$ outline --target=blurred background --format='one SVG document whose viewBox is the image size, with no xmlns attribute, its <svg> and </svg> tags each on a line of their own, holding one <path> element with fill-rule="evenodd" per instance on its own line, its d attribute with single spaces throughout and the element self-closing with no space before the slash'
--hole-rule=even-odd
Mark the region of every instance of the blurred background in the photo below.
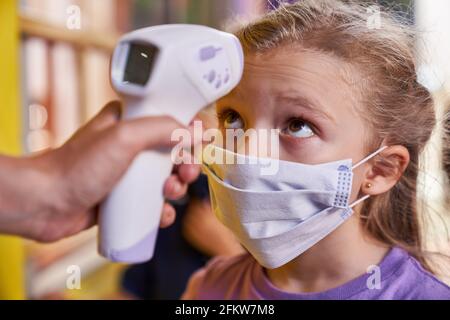
<svg viewBox="0 0 450 320">
<path fill-rule="evenodd" d="M 0 0 L 0 152 L 13 155 L 27 154 L 60 145 L 109 101 L 116 97 L 109 84 L 109 59 L 115 44 L 120 35 L 136 28 L 167 23 L 196 23 L 223 29 L 229 20 L 234 18 L 249 19 L 277 6 L 277 0 L 25 0 Z M 159 251 L 191 252 L 183 257 L 169 257 L 165 254 L 157 255 L 158 264 L 134 266 L 130 271 L 127 266 L 109 263 L 96 254 L 96 228 L 54 244 L 45 245 L 10 237 L 0 237 L 0 299 L 43 298 L 92 299 L 115 298 L 177 298 L 191 272 L 205 263 L 210 256 L 217 254 L 229 254 L 241 250 L 237 244 L 221 251 L 225 246 L 217 243 L 216 248 L 207 248 L 195 238 L 191 223 L 197 211 L 205 211 L 207 195 L 203 181 L 190 192 L 190 197 L 177 204 L 180 210 L 194 213 L 181 221 L 184 225 L 175 226 L 165 234 L 164 246 Z M 426 155 L 427 173 L 421 177 L 422 194 L 436 207 L 448 206 L 448 191 L 442 189 L 446 176 L 440 159 L 443 148 L 448 146 L 444 139 L 444 115 L 449 105 L 450 77 L 450 0 L 420 0 L 369 1 L 375 5 L 393 7 L 419 29 L 418 46 L 421 62 L 418 72 L 423 82 L 435 94 L 438 108 L 438 118 L 442 120 Z M 80 288 L 69 288 L 67 281 L 73 265 L 80 267 L 82 280 Z M 444 224 L 431 227 L 430 247 L 437 246 L 437 239 L 445 236 Z M 170 280 L 177 268 L 183 268 L 183 277 Z M 154 281 L 155 288 L 144 287 L 141 283 Z M 174 234 L 185 238 L 173 240 Z M 177 264 L 178 258 L 189 262 Z M 162 294 L 163 287 L 172 292 Z"/>
</svg>

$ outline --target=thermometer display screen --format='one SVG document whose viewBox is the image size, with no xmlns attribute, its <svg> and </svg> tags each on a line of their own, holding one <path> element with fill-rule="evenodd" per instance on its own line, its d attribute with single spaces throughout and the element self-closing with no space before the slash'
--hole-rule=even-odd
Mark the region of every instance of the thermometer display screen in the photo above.
<svg viewBox="0 0 450 320">
<path fill-rule="evenodd" d="M 145 86 L 150 78 L 151 74 L 158 51 L 158 48 L 150 44 L 129 43 L 130 45 L 124 75 L 123 81 L 126 83 L 130 83 L 138 85 Z"/>
</svg>

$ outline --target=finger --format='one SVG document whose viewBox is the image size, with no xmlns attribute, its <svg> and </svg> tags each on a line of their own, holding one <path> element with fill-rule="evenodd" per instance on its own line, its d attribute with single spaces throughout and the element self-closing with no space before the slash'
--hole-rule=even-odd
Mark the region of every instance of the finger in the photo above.
<svg viewBox="0 0 450 320">
<path fill-rule="evenodd" d="M 115 124 L 120 120 L 122 112 L 122 105 L 120 101 L 111 101 L 91 120 L 90 120 L 85 127 L 89 131 L 100 131 L 110 127 Z"/>
<path fill-rule="evenodd" d="M 99 206 L 97 206 L 93 208 L 89 210 L 88 209 L 86 221 L 83 231 L 85 229 L 88 229 L 98 224 L 98 218 L 99 210 Z"/>
<path fill-rule="evenodd" d="M 127 139 L 136 146 L 139 150 L 172 147 L 180 143 L 183 145 L 189 145 L 193 143 L 193 138 L 192 129 L 187 128 L 182 125 L 172 118 L 167 116 L 160 117 L 147 117 L 125 121 L 121 124 L 122 136 Z"/>
<path fill-rule="evenodd" d="M 176 216 L 176 212 L 174 208 L 170 205 L 168 203 L 164 203 L 164 204 L 161 216 L 160 224 L 160 228 L 166 228 L 173 224 L 175 220 Z"/>
<path fill-rule="evenodd" d="M 182 182 L 177 175 L 172 175 L 166 180 L 163 191 L 165 198 L 166 198 L 170 200 L 177 200 L 181 198 L 186 194 L 188 186 L 187 184 Z"/>
<path fill-rule="evenodd" d="M 184 164 L 177 166 L 177 175 L 178 175 L 181 182 L 188 183 L 188 184 L 193 182 L 197 179 L 199 175 L 201 170 L 201 166 L 200 165 L 192 164 Z"/>
</svg>

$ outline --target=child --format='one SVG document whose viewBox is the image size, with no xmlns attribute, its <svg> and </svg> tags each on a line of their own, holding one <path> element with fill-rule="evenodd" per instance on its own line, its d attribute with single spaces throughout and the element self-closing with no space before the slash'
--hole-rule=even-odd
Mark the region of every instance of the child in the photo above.
<svg viewBox="0 0 450 320">
<path fill-rule="evenodd" d="M 250 171 L 221 167 L 226 170 L 237 170 L 226 179 L 211 167 L 208 174 L 214 209 L 218 218 L 235 233 L 249 253 L 231 258 L 217 258 L 192 276 L 183 299 L 450 299 L 450 288 L 435 277 L 425 259 L 416 201 L 416 191 L 419 157 L 436 123 L 431 94 L 417 81 L 412 33 L 395 19 L 382 13 L 380 29 L 368 25 L 368 12 L 364 5 L 334 0 L 303 0 L 291 5 L 286 5 L 241 28 L 236 34 L 243 45 L 245 53 L 244 77 L 236 89 L 217 103 L 217 111 L 221 129 L 280 129 L 279 156 L 282 160 L 279 175 L 256 178 Z M 328 170 L 342 159 L 351 159 L 350 168 L 348 193 L 328 207 L 320 207 L 331 194 L 312 187 L 304 193 L 302 188 L 319 185 L 321 181 L 330 182 L 323 188 L 334 188 L 334 171 Z M 306 185 L 295 191 L 299 198 L 290 198 L 284 188 L 302 183 Z M 263 188 L 251 193 L 244 189 L 253 187 Z M 282 202 L 277 195 L 284 193 L 288 198 Z M 255 194 L 265 194 L 255 202 Z M 258 214 L 266 216 L 257 222 Z"/>
</svg>

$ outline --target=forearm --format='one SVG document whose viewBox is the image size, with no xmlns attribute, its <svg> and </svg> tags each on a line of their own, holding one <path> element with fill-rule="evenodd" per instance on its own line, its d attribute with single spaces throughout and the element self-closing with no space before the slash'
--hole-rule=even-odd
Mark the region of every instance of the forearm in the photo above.
<svg viewBox="0 0 450 320">
<path fill-rule="evenodd" d="M 0 233 L 27 235 L 30 231 L 32 225 L 34 226 L 40 221 L 42 216 L 50 214 L 50 199 L 53 195 L 51 194 L 53 190 L 48 168 L 44 168 L 43 161 L 39 161 L 39 157 L 29 158 L 17 158 L 0 156 Z"/>
</svg>

